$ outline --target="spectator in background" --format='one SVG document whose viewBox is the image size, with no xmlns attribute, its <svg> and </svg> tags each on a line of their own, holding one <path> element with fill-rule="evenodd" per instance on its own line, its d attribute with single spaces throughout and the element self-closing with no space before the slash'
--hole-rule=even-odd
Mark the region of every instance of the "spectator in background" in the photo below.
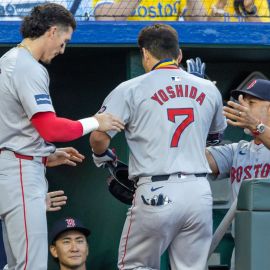
<svg viewBox="0 0 270 270">
<path fill-rule="evenodd" d="M 33 0 L 0 0 L 0 21 L 15 21 L 22 20 L 24 17 L 29 15 L 33 7 L 37 6 L 37 5 L 47 1 Z M 94 6 L 98 0 L 81 0 L 77 1 L 73 0 L 52 0 L 51 3 L 55 3 L 60 4 L 70 11 L 77 21 L 95 20 L 94 13 Z M 117 8 L 113 8 L 107 15 L 108 17 L 112 16 L 114 18 L 120 14 L 122 16 L 129 16 L 134 9 L 133 3 L 140 1 L 129 1 L 132 3 L 126 3 L 126 0 L 119 1 L 119 7 L 117 3 Z"/>
<path fill-rule="evenodd" d="M 96 2 L 94 15 L 96 20 L 108 21 L 115 20 L 142 21 L 181 21 L 185 20 L 190 21 L 206 21 L 206 12 L 202 0 L 133 0 L 93 0 L 95 4 Z"/>
<path fill-rule="evenodd" d="M 209 14 L 208 21 L 221 21 L 244 22 L 270 22 L 270 16 L 268 4 L 268 0 L 216 0 L 212 1 L 206 2 L 207 7 L 206 8 Z"/>
<path fill-rule="evenodd" d="M 50 232 L 50 252 L 53 258 L 58 262 L 60 270 L 86 270 L 86 262 L 89 250 L 88 245 L 87 238 L 90 234 L 90 230 L 83 225 L 80 220 L 76 219 L 72 217 L 63 218 L 54 223 Z"/>
</svg>

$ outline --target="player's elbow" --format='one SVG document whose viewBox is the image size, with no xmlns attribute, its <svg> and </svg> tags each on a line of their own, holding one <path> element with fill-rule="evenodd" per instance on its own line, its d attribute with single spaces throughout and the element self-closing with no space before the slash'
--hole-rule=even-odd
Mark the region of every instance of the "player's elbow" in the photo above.
<svg viewBox="0 0 270 270">
<path fill-rule="evenodd" d="M 97 131 L 93 131 L 91 134 L 89 139 L 90 145 L 92 148 L 93 149 L 106 149 L 108 148 L 110 143 L 110 139 L 109 135 L 103 132 Z"/>
<path fill-rule="evenodd" d="M 40 135 L 44 140 L 45 141 L 50 143 L 55 142 L 58 140 L 57 136 L 55 136 L 55 132 L 48 130 L 46 131 L 39 132 Z"/>
</svg>

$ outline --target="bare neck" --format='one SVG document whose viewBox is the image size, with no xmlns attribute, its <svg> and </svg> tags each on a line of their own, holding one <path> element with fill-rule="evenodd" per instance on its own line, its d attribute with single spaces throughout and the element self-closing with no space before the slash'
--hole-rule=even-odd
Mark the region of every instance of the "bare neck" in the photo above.
<svg viewBox="0 0 270 270">
<path fill-rule="evenodd" d="M 42 45 L 41 38 L 34 39 L 26 38 L 24 39 L 23 39 L 19 45 L 29 51 L 30 54 L 38 61 L 40 60 L 42 53 L 43 46 Z"/>
</svg>

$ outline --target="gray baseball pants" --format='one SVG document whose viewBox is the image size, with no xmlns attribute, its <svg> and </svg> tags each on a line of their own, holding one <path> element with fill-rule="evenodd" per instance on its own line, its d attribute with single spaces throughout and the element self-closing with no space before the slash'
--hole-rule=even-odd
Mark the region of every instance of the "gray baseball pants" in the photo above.
<svg viewBox="0 0 270 270">
<path fill-rule="evenodd" d="M 16 157 L 14 153 L 3 149 L 0 154 L 0 215 L 2 220 L 4 244 L 8 262 L 9 270 L 47 270 L 47 260 L 48 254 L 47 233 L 46 206 L 47 182 L 45 176 L 45 168 L 41 158 L 35 158 L 32 160 L 28 160 Z"/>
<path fill-rule="evenodd" d="M 171 270 L 204 270 L 207 262 L 207 258 L 212 238 L 212 193 L 208 182 L 205 177 L 195 177 L 194 175 L 180 176 L 176 175 L 171 175 L 167 181 L 162 181 L 152 182 L 151 177 L 143 177 L 139 179 L 138 185 L 132 205 L 128 212 L 125 224 L 123 229 L 119 248 L 118 267 L 121 270 L 135 269 L 139 267 L 146 268 L 160 269 L 160 257 L 167 248 L 169 252 Z M 162 199 L 156 201 L 157 197 Z"/>
</svg>

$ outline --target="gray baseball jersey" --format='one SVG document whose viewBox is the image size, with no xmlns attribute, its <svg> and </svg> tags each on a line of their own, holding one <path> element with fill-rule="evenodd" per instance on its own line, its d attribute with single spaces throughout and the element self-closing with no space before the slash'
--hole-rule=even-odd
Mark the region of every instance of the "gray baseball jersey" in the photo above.
<svg viewBox="0 0 270 270">
<path fill-rule="evenodd" d="M 47 143 L 42 139 L 37 131 L 32 125 L 30 121 L 31 117 L 36 113 L 50 111 L 54 112 L 49 92 L 49 77 L 46 69 L 32 57 L 30 53 L 23 48 L 13 48 L 0 58 L 0 64 L 0 124 L 1 128 L 0 139 L 0 148 L 6 148 L 24 155 L 39 156 L 47 156 L 56 149 L 54 145 Z M 27 70 L 24 69 L 27 65 Z"/>
<path fill-rule="evenodd" d="M 107 111 L 120 117 L 125 123 L 125 134 L 130 151 L 129 162 L 129 178 L 138 178 L 136 183 L 137 187 L 134 197 L 132 206 L 129 210 L 123 230 L 119 247 L 118 260 L 118 269 L 123 270 L 138 268 L 145 269 L 160 269 L 160 256 L 168 248 L 171 270 L 204 270 L 212 236 L 212 196 L 209 184 L 203 174 L 210 171 L 205 155 L 206 138 L 209 133 L 221 133 L 226 127 L 226 122 L 222 112 L 222 100 L 219 92 L 212 82 L 194 76 L 174 66 L 168 64 L 136 78 L 123 83 L 116 88 L 105 100 L 101 111 Z M 109 135 L 113 137 L 115 133 L 110 131 Z"/>
<path fill-rule="evenodd" d="M 253 141 L 249 142 L 242 140 L 238 143 L 234 143 L 222 146 L 210 147 L 208 149 L 213 156 L 217 164 L 220 174 L 230 174 L 231 185 L 232 187 L 233 199 L 235 199 L 238 195 L 241 183 L 246 179 L 257 178 L 268 178 L 270 173 L 270 150 L 262 144 L 257 145 Z"/>
<path fill-rule="evenodd" d="M 190 173 L 194 173 L 211 172 L 205 156 L 205 150 L 206 140 L 208 133 L 215 133 L 222 132 L 226 127 L 226 122 L 222 112 L 222 101 L 220 93 L 212 82 L 194 76 L 180 69 L 158 69 L 120 84 L 105 100 L 103 105 L 101 111 L 109 112 L 120 117 L 126 124 L 125 134 L 130 149 L 129 164 L 129 172 L 130 178 L 153 175 L 171 174 L 179 172 Z M 114 136 L 115 132 L 110 132 L 109 135 Z"/>
</svg>

